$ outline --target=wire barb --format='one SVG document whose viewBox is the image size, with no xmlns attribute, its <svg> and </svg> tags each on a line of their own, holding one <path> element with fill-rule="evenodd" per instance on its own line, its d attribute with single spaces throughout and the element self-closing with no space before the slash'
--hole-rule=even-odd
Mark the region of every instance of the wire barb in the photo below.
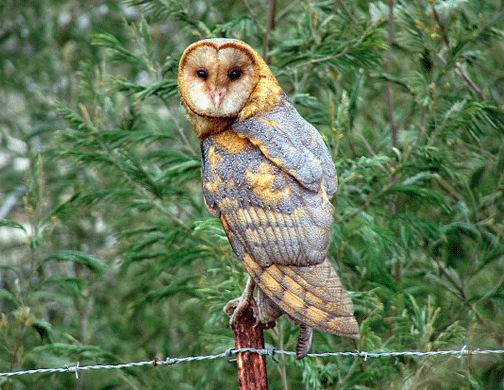
<svg viewBox="0 0 504 390">
<path fill-rule="evenodd" d="M 279 361 L 275 356 L 275 355 L 277 351 L 273 346 L 270 346 L 267 348 L 268 354 L 272 359 L 275 363 L 279 363 Z"/>
<path fill-rule="evenodd" d="M 230 348 L 229 348 L 224 352 L 227 362 L 230 363 L 236 362 L 236 359 L 232 359 L 231 357 L 235 351 L 236 350 L 232 347 Z"/>
<path fill-rule="evenodd" d="M 69 371 L 71 371 L 75 372 L 75 376 L 77 381 L 79 378 L 79 366 L 80 362 L 77 362 L 76 366 L 72 367 L 69 367 Z"/>
<path fill-rule="evenodd" d="M 178 363 L 178 359 L 176 358 L 171 358 L 169 357 L 165 359 L 165 360 L 161 362 L 161 364 L 170 366 L 174 365 Z"/>
</svg>

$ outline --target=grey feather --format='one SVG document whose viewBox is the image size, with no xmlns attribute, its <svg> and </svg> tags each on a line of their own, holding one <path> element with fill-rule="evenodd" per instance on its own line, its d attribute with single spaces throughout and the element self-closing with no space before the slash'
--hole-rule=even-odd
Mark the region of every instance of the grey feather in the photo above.
<svg viewBox="0 0 504 390">
<path fill-rule="evenodd" d="M 336 175 L 330 154 L 319 132 L 300 115 L 284 94 L 277 106 L 270 112 L 258 115 L 243 121 L 234 123 L 231 128 L 238 133 L 245 135 L 252 140 L 257 140 L 266 147 L 260 150 L 271 159 L 280 158 L 282 162 L 282 168 L 288 171 L 306 189 L 317 192 L 321 183 L 329 198 L 336 192 Z M 273 121 L 279 125 L 274 127 L 268 121 Z"/>
</svg>

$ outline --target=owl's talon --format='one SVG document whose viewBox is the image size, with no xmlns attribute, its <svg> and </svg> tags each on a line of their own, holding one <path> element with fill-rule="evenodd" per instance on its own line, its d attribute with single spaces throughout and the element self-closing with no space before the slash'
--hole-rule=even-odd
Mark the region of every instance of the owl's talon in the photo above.
<svg viewBox="0 0 504 390">
<path fill-rule="evenodd" d="M 235 310 L 238 305 L 240 298 L 236 298 L 236 299 L 231 300 L 224 306 L 223 311 L 230 317 L 232 317 Z"/>
<path fill-rule="evenodd" d="M 255 300 L 252 298 L 248 298 L 243 296 L 229 301 L 224 307 L 224 311 L 230 318 L 229 322 L 231 327 L 236 322 L 238 318 L 242 316 L 244 312 L 249 308 L 252 312 L 255 319 L 256 317 L 256 324 L 253 326 L 257 326 L 260 323 L 257 316 L 257 306 Z"/>
<path fill-rule="evenodd" d="M 230 301 L 225 305 L 223 309 L 226 314 L 230 317 L 230 326 L 232 326 L 237 320 L 247 309 L 251 310 L 255 321 L 254 327 L 258 327 L 264 330 L 271 329 L 276 326 L 276 321 L 261 322 L 259 313 L 259 309 L 256 301 L 254 298 L 246 299 L 242 296 L 242 297 L 237 298 Z"/>
<path fill-rule="evenodd" d="M 230 326 L 237 322 L 236 321 L 243 313 L 249 306 L 253 313 L 254 318 L 258 319 L 258 315 L 257 307 L 256 303 L 253 297 L 253 293 L 255 285 L 255 283 L 252 278 L 249 277 L 244 291 L 241 297 L 232 300 L 227 303 L 224 308 L 225 313 L 230 317 Z"/>
</svg>

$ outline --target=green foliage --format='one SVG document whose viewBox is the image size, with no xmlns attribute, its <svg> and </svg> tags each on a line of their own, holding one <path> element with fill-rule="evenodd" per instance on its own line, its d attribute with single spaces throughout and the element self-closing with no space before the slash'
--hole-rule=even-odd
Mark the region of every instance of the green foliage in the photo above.
<svg viewBox="0 0 504 390">
<path fill-rule="evenodd" d="M 332 152 L 339 178 L 332 243 L 329 253 L 353 299 L 362 334 L 359 343 L 315 331 L 312 352 L 346 350 L 391 351 L 475 348 L 502 348 L 504 287 L 504 76 L 502 69 L 504 14 L 500 1 L 395 1 L 392 24 L 388 1 L 276 1 L 275 25 L 268 23 L 265 3 L 253 0 L 228 2 L 163 0 L 90 3 L 55 1 L 21 3 L 7 0 L 0 5 L 0 313 L 0 372 L 76 364 L 114 363 L 221 352 L 234 344 L 222 306 L 240 294 L 247 278 L 229 245 L 220 223 L 206 211 L 201 192 L 199 146 L 178 99 L 177 62 L 186 45 L 207 36 L 243 39 L 260 51 L 303 116 L 319 128 Z M 299 362 L 282 356 L 279 364 L 268 361 L 270 389 L 349 389 L 502 389 L 503 357 L 477 355 L 468 360 L 442 356 L 371 359 L 351 358 L 308 358 Z M 155 389 L 170 383 L 181 389 L 236 388 L 236 367 L 220 359 L 165 367 L 87 372 L 76 382 L 73 374 L 13 377 L 0 383 L 4 389 L 131 388 Z M 282 318 L 275 329 L 265 332 L 267 343 L 281 349 L 294 349 L 298 330 Z"/>
</svg>

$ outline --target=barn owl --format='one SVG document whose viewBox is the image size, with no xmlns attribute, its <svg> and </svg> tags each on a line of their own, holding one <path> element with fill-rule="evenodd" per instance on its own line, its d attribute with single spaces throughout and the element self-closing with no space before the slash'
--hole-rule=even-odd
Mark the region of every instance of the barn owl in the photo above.
<svg viewBox="0 0 504 390">
<path fill-rule="evenodd" d="M 317 130 L 301 117 L 282 90 L 274 76 L 260 55 L 248 45 L 238 40 L 224 39 L 208 39 L 194 43 L 185 50 L 180 61 L 178 77 L 179 90 L 193 128 L 201 143 L 202 175 L 204 200 L 210 213 L 219 218 L 234 251 L 250 276 L 242 296 L 228 303 L 225 310 L 234 322 L 248 306 L 253 307 L 258 323 L 270 323 L 285 313 L 293 323 L 300 324 L 300 333 L 296 353 L 298 359 L 307 355 L 310 345 L 313 328 L 334 334 L 357 338 L 359 333 L 358 325 L 353 315 L 353 305 L 335 270 L 327 258 L 332 221 L 332 206 L 329 200 L 337 188 L 336 174 L 329 152 Z M 255 287 L 257 291 L 255 300 L 253 294 Z"/>
</svg>

